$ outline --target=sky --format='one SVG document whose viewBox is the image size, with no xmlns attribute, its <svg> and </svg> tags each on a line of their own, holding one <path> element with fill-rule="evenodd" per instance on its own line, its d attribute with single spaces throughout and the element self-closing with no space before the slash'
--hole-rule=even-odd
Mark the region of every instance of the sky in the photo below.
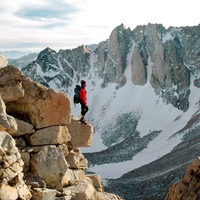
<svg viewBox="0 0 200 200">
<path fill-rule="evenodd" d="M 0 51 L 4 51 L 13 50 L 29 52 L 38 52 L 47 47 L 49 47 L 55 50 L 64 49 L 73 49 L 83 44 L 88 45 L 93 44 L 97 44 L 108 39 L 113 29 L 123 23 L 126 28 L 134 29 L 139 25 L 146 25 L 149 23 L 157 23 L 162 24 L 167 28 L 170 26 L 174 26 L 178 27 L 183 26 L 191 26 L 198 25 L 200 22 L 199 12 L 200 0 L 170 0 L 166 1 L 158 0 L 78 0 L 36 0 L 32 1 L 22 0 L 1 0 L 0 7 Z"/>
</svg>

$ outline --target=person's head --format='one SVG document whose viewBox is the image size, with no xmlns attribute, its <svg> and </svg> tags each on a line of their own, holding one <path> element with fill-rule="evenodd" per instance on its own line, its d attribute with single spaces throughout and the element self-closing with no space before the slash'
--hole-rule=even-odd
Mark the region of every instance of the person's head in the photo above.
<svg viewBox="0 0 200 200">
<path fill-rule="evenodd" d="M 82 87 L 86 87 L 87 83 L 86 85 L 86 81 L 82 80 L 81 81 L 81 85 Z"/>
</svg>

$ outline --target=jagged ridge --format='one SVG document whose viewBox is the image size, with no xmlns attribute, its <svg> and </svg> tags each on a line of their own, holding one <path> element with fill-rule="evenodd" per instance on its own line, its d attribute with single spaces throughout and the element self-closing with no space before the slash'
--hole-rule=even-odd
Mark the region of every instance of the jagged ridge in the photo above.
<svg viewBox="0 0 200 200">
<path fill-rule="evenodd" d="M 37 60 L 26 67 L 22 69 L 24 73 L 33 79 L 46 85 L 68 93 L 73 97 L 73 87 L 82 77 L 88 81 L 90 112 L 87 119 L 95 126 L 95 140 L 100 140 L 93 146 L 102 146 L 99 151 L 103 149 L 108 152 L 116 146 L 120 144 L 125 146 L 127 140 L 134 136 L 135 125 L 141 137 L 154 131 L 161 131 L 165 129 L 165 134 L 159 134 L 153 141 L 165 135 L 168 142 L 164 147 L 176 141 L 173 148 L 179 143 L 186 132 L 181 130 L 184 125 L 178 130 L 163 127 L 170 126 L 180 126 L 176 121 L 185 124 L 184 117 L 186 121 L 191 119 L 193 114 L 199 109 L 198 105 L 199 71 L 200 67 L 199 46 L 200 25 L 195 27 L 183 27 L 179 28 L 171 27 L 166 30 L 162 25 L 154 24 L 149 24 L 145 26 L 138 26 L 132 31 L 121 25 L 115 28 L 112 32 L 108 40 L 100 43 L 94 47 L 84 45 L 71 50 L 61 50 L 57 53 L 49 48 L 41 52 Z M 111 129 L 116 125 L 117 117 L 127 113 L 133 115 L 132 125 L 124 132 L 124 124 L 128 123 L 126 119 L 121 120 L 118 130 Z M 126 196 L 135 187 L 135 181 L 133 185 L 124 184 L 123 191 L 118 190 Z M 139 193 L 133 198 L 138 199 L 145 198 L 139 189 Z M 156 99 L 152 99 L 147 95 L 153 95 L 148 91 L 152 89 Z M 90 161 L 94 164 L 103 162 L 95 159 Z M 158 107 L 166 107 L 166 110 L 160 109 L 161 113 L 157 111 Z M 105 159 L 104 163 L 109 162 L 110 158 L 102 157 Z M 162 188 L 165 190 L 167 183 L 164 181 Z M 152 115 L 145 115 L 152 110 Z M 177 161 L 174 161 L 171 166 L 176 165 Z M 79 110 L 75 110 L 75 114 L 79 114 Z M 154 118 L 159 120 L 156 125 Z M 147 123 L 152 121 L 152 127 Z M 192 140 L 193 135 L 187 136 Z M 145 181 L 140 186 L 144 187 Z M 158 195 L 158 190 L 153 194 Z M 192 124 L 187 126 L 190 127 L 195 126 Z M 146 170 L 152 164 L 148 164 Z M 175 111 L 168 115 L 171 110 Z M 146 147 L 148 149 L 152 142 Z M 161 116 L 157 118 L 157 113 Z M 150 126 L 153 130 L 148 130 Z M 169 153 L 171 149 L 164 153 Z M 129 154 L 128 150 L 124 154 Z M 162 126 L 158 127 L 159 122 Z M 194 120 L 196 125 L 198 121 Z M 140 123 L 143 123 L 143 129 Z M 149 156 L 146 154 L 146 160 Z M 173 107 L 169 107 L 172 103 Z"/>
</svg>

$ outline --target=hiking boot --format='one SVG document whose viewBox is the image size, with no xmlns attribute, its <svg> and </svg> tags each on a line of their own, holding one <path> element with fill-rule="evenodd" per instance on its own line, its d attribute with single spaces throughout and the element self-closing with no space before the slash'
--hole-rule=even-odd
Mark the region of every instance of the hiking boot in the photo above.
<svg viewBox="0 0 200 200">
<path fill-rule="evenodd" d="M 86 125 L 87 123 L 85 119 L 85 118 L 82 117 L 80 120 L 81 124 L 82 124 Z"/>
</svg>

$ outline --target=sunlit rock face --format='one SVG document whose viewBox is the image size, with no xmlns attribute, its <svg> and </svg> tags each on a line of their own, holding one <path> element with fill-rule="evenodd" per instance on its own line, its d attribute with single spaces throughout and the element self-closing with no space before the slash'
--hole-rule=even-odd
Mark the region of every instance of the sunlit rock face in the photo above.
<svg viewBox="0 0 200 200">
<path fill-rule="evenodd" d="M 113 199 L 122 200 L 122 198 L 114 194 L 104 192 L 104 186 L 101 182 L 101 177 L 95 174 L 91 174 L 90 176 L 86 176 L 85 172 L 88 168 L 88 161 L 81 152 L 80 147 L 88 147 L 92 145 L 93 126 L 90 124 L 81 125 L 79 120 L 71 116 L 71 104 L 69 100 L 68 95 L 45 87 L 27 78 L 23 73 L 13 66 L 8 66 L 0 69 L 0 73 L 2 77 L 0 85 L 1 87 L 0 93 L 7 104 L 0 98 L 0 189 L 0 200 L 16 200 L 20 199 L 24 200 L 37 199 L 49 200 L 76 199 L 85 200 L 90 199 L 97 200 L 102 199 L 109 200 Z M 21 89 L 19 93 L 15 92 L 7 98 L 6 92 L 11 84 L 9 91 L 19 91 L 19 85 Z M 83 138 L 83 133 L 87 136 Z"/>
<path fill-rule="evenodd" d="M 2 68 L 6 66 L 7 66 L 8 62 L 6 58 L 0 53 L 0 68 Z"/>
</svg>

